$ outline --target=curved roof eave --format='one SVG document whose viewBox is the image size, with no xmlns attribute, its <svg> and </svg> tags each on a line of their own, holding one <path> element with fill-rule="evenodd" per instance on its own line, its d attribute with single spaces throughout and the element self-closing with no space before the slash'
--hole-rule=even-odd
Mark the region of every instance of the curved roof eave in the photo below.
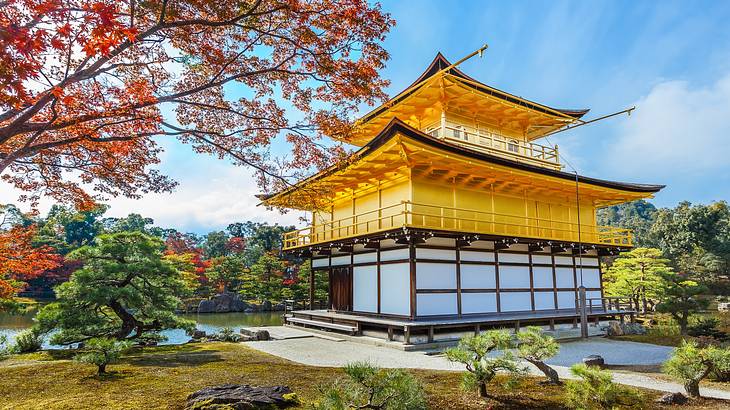
<svg viewBox="0 0 730 410">
<path fill-rule="evenodd" d="M 550 169 L 513 160 L 452 144 L 447 143 L 422 132 L 408 125 L 397 118 L 393 118 L 388 124 L 378 135 L 356 152 L 352 156 L 361 156 L 365 153 L 374 151 L 392 138 L 399 132 L 415 140 L 449 152 L 496 164 L 518 169 L 543 175 L 555 177 L 572 181 L 576 180 L 576 174 Z M 666 185 L 643 184 L 612 181 L 577 175 L 578 181 L 581 183 L 613 189 L 639 193 L 655 193 L 663 189 Z M 267 201 L 277 196 L 285 194 L 309 182 L 326 177 L 340 169 L 340 165 L 334 165 L 302 181 L 291 187 L 270 195 L 256 195 L 260 200 Z"/>
<path fill-rule="evenodd" d="M 553 110 L 578 120 L 591 110 L 587 109 L 563 109 L 550 107 L 521 98 L 517 98 L 511 94 L 482 83 L 455 67 L 448 70 L 451 74 L 469 81 L 465 85 L 509 102 L 519 104 L 536 111 L 550 115 L 556 115 Z M 416 90 L 413 87 L 424 81 L 451 65 L 452 64 L 439 51 L 429 66 L 419 77 L 419 78 L 390 100 L 361 118 L 360 121 L 366 122 L 384 112 L 391 106 L 399 102 L 407 97 Z M 407 89 L 411 91 L 404 94 Z"/>
</svg>

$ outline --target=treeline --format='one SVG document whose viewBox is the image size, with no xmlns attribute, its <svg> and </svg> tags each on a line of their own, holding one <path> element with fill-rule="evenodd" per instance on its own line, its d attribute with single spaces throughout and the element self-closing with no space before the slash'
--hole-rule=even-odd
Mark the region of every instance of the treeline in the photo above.
<svg viewBox="0 0 730 410">
<path fill-rule="evenodd" d="M 635 235 L 635 246 L 658 249 L 674 271 L 684 274 L 701 283 L 706 285 L 714 295 L 730 295 L 730 287 L 728 279 L 730 275 L 730 209 L 725 201 L 718 201 L 707 205 L 682 202 L 673 208 L 658 208 L 642 200 L 601 209 L 598 213 L 598 224 L 608 225 L 632 229 Z"/>
<path fill-rule="evenodd" d="M 282 233 L 294 228 L 247 221 L 231 223 L 225 230 L 213 231 L 203 235 L 155 226 L 153 220 L 134 213 L 123 218 L 105 217 L 108 207 L 100 204 L 89 210 L 81 211 L 55 204 L 46 215 L 23 214 L 15 205 L 0 205 L 0 249 L 6 258 L 0 257 L 0 300 L 8 300 L 16 295 L 38 297 L 52 297 L 54 287 L 69 280 L 71 274 L 82 267 L 82 262 L 68 255 L 81 248 L 95 245 L 102 236 L 125 232 L 137 232 L 162 241 L 164 258 L 180 272 L 186 284 L 186 298 L 206 298 L 224 292 L 238 293 L 242 299 L 260 302 L 269 301 L 277 303 L 285 299 L 305 300 L 308 296 L 307 280 L 310 267 L 301 260 L 282 257 Z M 326 284 L 320 280 L 316 295 L 319 300 L 326 300 Z"/>
</svg>

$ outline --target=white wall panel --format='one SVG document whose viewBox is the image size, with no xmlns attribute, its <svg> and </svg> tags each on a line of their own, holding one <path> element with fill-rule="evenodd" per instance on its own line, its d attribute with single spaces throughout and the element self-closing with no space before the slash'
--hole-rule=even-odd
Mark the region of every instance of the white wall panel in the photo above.
<svg viewBox="0 0 730 410">
<path fill-rule="evenodd" d="M 499 253 L 498 259 L 500 263 L 504 262 L 519 263 L 529 263 L 529 256 L 525 254 Z"/>
<path fill-rule="evenodd" d="M 329 258 L 324 258 L 320 259 L 312 259 L 312 267 L 328 267 L 329 265 Z"/>
<path fill-rule="evenodd" d="M 573 265 L 573 258 L 569 256 L 555 256 L 555 263 L 559 265 Z"/>
<path fill-rule="evenodd" d="M 461 264 L 460 272 L 461 280 L 461 289 L 496 289 L 495 267 L 491 265 L 477 265 Z"/>
<path fill-rule="evenodd" d="M 583 268 L 582 271 L 583 285 L 588 288 L 600 288 L 600 276 L 598 268 Z M 578 273 L 580 279 L 580 270 Z"/>
<path fill-rule="evenodd" d="M 554 292 L 535 292 L 534 294 L 535 306 L 535 310 L 546 310 L 555 309 Z"/>
<path fill-rule="evenodd" d="M 534 255 L 533 253 L 532 258 L 532 263 L 535 264 L 552 264 L 552 257 L 549 255 Z"/>
<path fill-rule="evenodd" d="M 456 293 L 435 293 L 431 294 L 417 294 L 417 316 L 440 315 L 449 315 L 458 313 L 457 301 L 457 297 Z"/>
<path fill-rule="evenodd" d="M 353 308 L 355 311 L 370 312 L 377 312 L 377 266 L 362 266 L 353 268 Z"/>
<path fill-rule="evenodd" d="M 331 258 L 331 262 L 332 266 L 344 265 L 348 265 L 351 264 L 351 256 L 349 255 L 343 255 L 345 256 L 341 256 L 333 257 Z"/>
<path fill-rule="evenodd" d="M 587 291 L 586 294 L 587 302 L 585 302 L 589 305 L 593 305 L 595 307 L 597 307 L 602 306 L 601 293 L 600 291 Z M 595 300 L 590 300 L 590 299 L 594 299 Z"/>
<path fill-rule="evenodd" d="M 535 288 L 553 288 L 552 267 L 533 266 L 533 284 Z"/>
<path fill-rule="evenodd" d="M 456 264 L 440 263 L 434 263 L 418 262 L 416 265 L 416 285 L 417 289 L 456 289 Z"/>
<path fill-rule="evenodd" d="M 463 250 L 460 253 L 460 260 L 465 261 L 477 261 L 490 262 L 494 262 L 494 253 L 490 252 L 469 251 Z"/>
<path fill-rule="evenodd" d="M 558 308 L 562 309 L 569 308 L 576 308 L 576 293 L 571 291 L 557 291 L 558 303 Z"/>
<path fill-rule="evenodd" d="M 575 287 L 574 279 L 574 275 L 573 268 L 561 267 L 556 267 L 555 274 L 556 272 L 556 283 L 558 288 L 571 288 Z"/>
<path fill-rule="evenodd" d="M 515 311 L 531 311 L 531 296 L 530 292 L 506 292 L 504 293 L 500 293 L 500 304 L 502 312 Z"/>
<path fill-rule="evenodd" d="M 353 257 L 353 262 L 357 264 L 358 263 L 372 263 L 377 262 L 377 253 L 375 252 L 369 252 L 371 253 L 354 254 Z"/>
<path fill-rule="evenodd" d="M 596 258 L 584 257 L 583 256 L 582 261 L 583 266 L 599 266 L 599 260 Z"/>
<path fill-rule="evenodd" d="M 456 250 L 434 249 L 420 248 L 416 248 L 416 257 L 419 259 L 434 259 L 456 261 Z"/>
<path fill-rule="evenodd" d="M 462 301 L 462 314 L 479 313 L 492 313 L 497 311 L 496 302 L 496 293 L 462 293 L 461 297 Z"/>
<path fill-rule="evenodd" d="M 387 314 L 410 315 L 410 263 L 397 263 L 395 264 L 389 264 L 381 265 L 381 313 Z"/>
<path fill-rule="evenodd" d="M 385 251 L 381 251 L 381 261 L 397 260 L 404 259 L 409 259 L 410 256 L 408 247 L 403 249 L 389 250 Z"/>
<path fill-rule="evenodd" d="M 500 288 L 530 288 L 529 267 L 525 266 L 507 266 L 499 265 L 499 272 Z"/>
</svg>

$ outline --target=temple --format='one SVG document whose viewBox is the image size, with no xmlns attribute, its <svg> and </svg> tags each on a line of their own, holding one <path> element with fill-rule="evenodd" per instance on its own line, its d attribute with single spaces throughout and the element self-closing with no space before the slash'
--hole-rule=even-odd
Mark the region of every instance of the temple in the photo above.
<svg viewBox="0 0 730 410">
<path fill-rule="evenodd" d="M 582 123 L 587 109 L 560 109 L 533 102 L 483 84 L 460 71 L 439 53 L 423 74 L 405 90 L 357 121 L 347 143 L 360 147 L 349 160 L 311 176 L 286 190 L 260 197 L 265 205 L 305 210 L 311 215 L 311 226 L 285 234 L 283 250 L 310 258 L 312 269 L 328 271 L 329 297 L 326 309 L 311 309 L 291 312 L 286 319 L 289 324 L 361 334 L 381 334 L 404 343 L 433 342 L 459 331 L 478 331 L 485 327 L 533 323 L 550 325 L 577 320 L 578 289 L 585 286 L 591 318 L 631 314 L 631 309 L 604 297 L 599 256 L 614 254 L 633 246 L 630 230 L 597 225 L 596 212 L 599 208 L 650 197 L 664 186 L 608 181 L 565 172 L 557 146 L 550 145 L 545 138 L 551 132 Z"/>
</svg>

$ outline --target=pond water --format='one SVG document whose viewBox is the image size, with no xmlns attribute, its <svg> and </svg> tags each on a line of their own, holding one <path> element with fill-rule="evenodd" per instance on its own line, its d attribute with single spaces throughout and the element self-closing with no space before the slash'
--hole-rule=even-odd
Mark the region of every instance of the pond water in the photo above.
<svg viewBox="0 0 730 410">
<path fill-rule="evenodd" d="M 208 334 L 216 332 L 225 327 L 233 328 L 237 332 L 241 327 L 258 326 L 276 326 L 282 324 L 281 312 L 262 312 L 258 313 L 222 313 L 200 314 L 184 314 L 179 316 L 195 321 L 198 329 L 203 330 Z M 6 334 L 11 343 L 15 335 L 33 325 L 33 319 L 35 311 L 19 314 L 0 313 L 0 334 Z M 161 333 L 169 339 L 161 344 L 179 344 L 187 342 L 190 338 L 183 330 L 166 330 Z M 54 347 L 46 343 L 44 347 Z"/>
</svg>

